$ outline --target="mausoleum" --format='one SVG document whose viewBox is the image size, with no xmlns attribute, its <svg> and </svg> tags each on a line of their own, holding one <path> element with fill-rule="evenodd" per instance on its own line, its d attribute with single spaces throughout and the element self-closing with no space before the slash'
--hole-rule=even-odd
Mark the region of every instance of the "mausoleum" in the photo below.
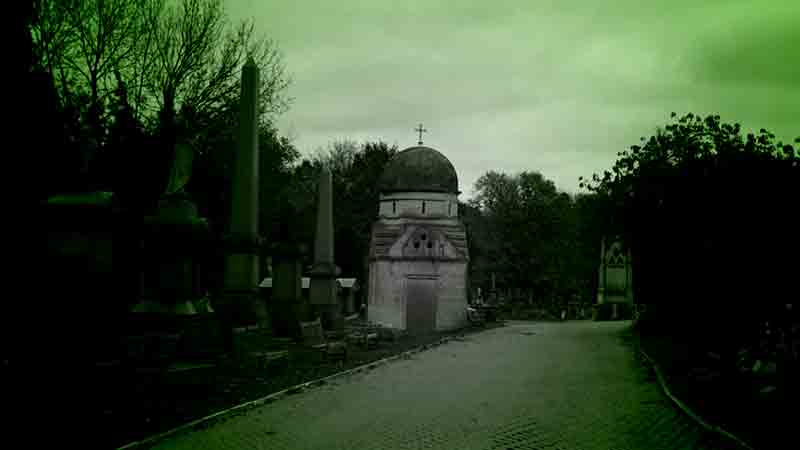
<svg viewBox="0 0 800 450">
<path fill-rule="evenodd" d="M 458 328 L 466 324 L 468 254 L 466 230 L 458 215 L 458 180 L 455 168 L 441 152 L 420 144 L 397 153 L 389 162 L 379 181 L 378 220 L 373 224 L 370 249 L 367 320 L 415 333 Z"/>
</svg>

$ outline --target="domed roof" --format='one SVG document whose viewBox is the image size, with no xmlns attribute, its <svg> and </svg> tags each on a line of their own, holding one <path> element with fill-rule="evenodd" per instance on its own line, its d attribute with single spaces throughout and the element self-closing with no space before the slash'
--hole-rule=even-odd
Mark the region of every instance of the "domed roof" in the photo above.
<svg viewBox="0 0 800 450">
<path fill-rule="evenodd" d="M 417 146 L 408 148 L 396 154 L 387 164 L 379 180 L 378 186 L 381 193 L 402 192 L 429 192 L 458 193 L 458 181 L 455 169 L 451 162 L 442 154 L 436 150 L 425 146 Z"/>
</svg>

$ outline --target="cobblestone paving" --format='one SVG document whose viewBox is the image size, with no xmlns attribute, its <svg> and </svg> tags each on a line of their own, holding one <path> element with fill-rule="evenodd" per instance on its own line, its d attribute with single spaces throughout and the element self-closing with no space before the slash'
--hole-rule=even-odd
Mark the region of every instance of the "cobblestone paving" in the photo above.
<svg viewBox="0 0 800 450">
<path fill-rule="evenodd" d="M 463 450 L 554 449 L 618 450 L 633 449 L 732 449 L 703 431 L 669 403 L 632 348 L 622 343 L 618 335 L 630 322 L 581 322 L 557 323 L 510 322 L 506 327 L 487 331 L 419 353 L 408 360 L 396 361 L 266 405 L 202 430 L 174 437 L 156 447 L 163 449 L 455 449 Z"/>
</svg>

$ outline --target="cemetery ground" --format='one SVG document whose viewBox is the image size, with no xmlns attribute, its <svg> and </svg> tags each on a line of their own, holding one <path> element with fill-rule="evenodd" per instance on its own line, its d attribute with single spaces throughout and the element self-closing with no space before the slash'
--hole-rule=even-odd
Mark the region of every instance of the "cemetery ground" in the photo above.
<svg viewBox="0 0 800 450">
<path fill-rule="evenodd" d="M 688 359 L 697 351 L 690 351 L 689 344 L 674 337 L 634 333 L 628 321 L 597 322 L 573 320 L 561 324 L 544 318 L 537 321 L 512 321 L 504 328 L 502 322 L 450 332 L 413 337 L 402 336 L 394 340 L 382 339 L 371 348 L 350 344 L 346 361 L 324 358 L 302 346 L 293 345 L 286 363 L 260 365 L 252 359 L 211 361 L 197 364 L 172 364 L 174 371 L 125 370 L 122 366 L 98 368 L 92 423 L 97 425 L 92 437 L 104 439 L 100 448 L 118 447 L 168 430 L 214 413 L 281 391 L 298 384 L 322 378 L 435 342 L 446 336 L 456 339 L 444 345 L 445 349 L 467 342 L 480 343 L 484 339 L 499 339 L 497 334 L 510 327 L 514 333 L 503 335 L 508 344 L 501 348 L 487 348 L 475 357 L 494 359 L 493 367 L 504 351 L 517 358 L 516 352 L 533 351 L 548 369 L 565 375 L 563 386 L 551 383 L 551 388 L 567 396 L 550 400 L 581 408 L 581 401 L 570 398 L 581 389 L 606 393 L 619 381 L 606 378 L 618 376 L 631 383 L 631 376 L 637 381 L 628 386 L 635 396 L 646 382 L 659 394 L 632 408 L 622 415 L 624 434 L 657 429 L 662 437 L 660 442 L 628 437 L 624 448 L 738 448 L 732 440 L 707 431 L 690 419 L 661 392 L 656 375 L 641 357 L 640 349 L 657 363 L 669 392 L 710 424 L 720 426 L 757 449 L 771 448 L 788 438 L 790 416 L 786 412 L 791 401 L 787 396 L 763 395 L 763 383 L 737 383 L 720 377 L 710 359 Z M 255 329 L 238 334 L 241 348 L 245 351 L 274 347 L 274 339 Z M 482 368 L 460 368 L 454 362 L 449 368 L 461 377 L 468 371 L 482 379 L 481 384 L 511 381 L 506 376 L 494 381 L 495 375 L 474 373 Z M 604 353 L 625 347 L 629 359 L 615 362 L 623 366 L 614 369 L 600 359 Z M 680 434 L 691 428 L 691 437 L 676 446 L 666 445 L 670 426 L 677 426 L 674 432 Z M 525 351 L 526 343 L 517 336 L 540 336 L 543 341 Z M 587 371 L 587 379 L 572 386 L 568 381 L 578 375 L 572 371 Z M 649 404 L 662 408 L 661 415 L 649 415 Z M 595 448 L 590 446 L 563 444 L 562 448 Z M 616 400 L 609 398 L 606 407 L 613 409 Z M 527 442 L 524 429 L 517 443 Z M 545 381 L 554 382 L 548 375 L 537 375 Z M 538 448 L 522 446 L 484 448 Z M 559 352 L 567 352 L 560 359 L 553 354 Z M 411 359 L 427 359 L 419 353 Z M 643 411 L 648 412 L 639 419 L 633 419 Z M 622 395 L 620 386 L 611 391 Z M 596 426 L 597 422 L 587 421 L 588 427 Z M 231 448 L 253 448 L 250 444 Z M 339 384 L 338 378 L 326 386 Z M 532 374 L 519 374 L 524 380 Z M 507 310 L 500 317 L 512 316 Z M 530 370 L 539 370 L 533 362 Z M 569 358 L 580 358 L 580 363 Z"/>
<path fill-rule="evenodd" d="M 342 449 L 511 449 L 731 449 L 739 447 L 696 424 L 666 399 L 631 339 L 623 337 L 631 321 L 596 322 L 592 321 L 542 322 L 510 321 L 501 327 L 469 335 L 372 369 L 337 378 L 321 386 L 265 404 L 201 428 L 171 436 L 155 444 L 156 449 L 295 449 L 299 448 Z"/>
<path fill-rule="evenodd" d="M 492 322 L 480 327 L 416 336 L 400 336 L 394 339 L 380 339 L 371 346 L 349 345 L 346 359 L 340 360 L 325 357 L 301 344 L 290 344 L 288 359 L 265 364 L 248 357 L 200 361 L 173 362 L 168 370 L 155 370 L 123 364 L 100 364 L 92 376 L 96 381 L 92 401 L 93 418 L 88 423 L 96 424 L 93 436 L 101 441 L 100 448 L 114 448 L 158 434 L 198 419 L 303 383 L 325 377 L 436 342 L 445 337 L 462 336 L 501 326 L 503 322 Z M 237 333 L 238 346 L 243 354 L 268 348 L 287 348 L 281 343 L 275 344 L 275 339 L 257 329 Z"/>
</svg>

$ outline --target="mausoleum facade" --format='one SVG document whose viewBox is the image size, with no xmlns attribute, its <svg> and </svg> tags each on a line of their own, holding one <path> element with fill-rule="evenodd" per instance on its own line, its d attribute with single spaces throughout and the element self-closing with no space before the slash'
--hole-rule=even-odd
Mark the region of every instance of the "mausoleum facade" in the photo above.
<svg viewBox="0 0 800 450">
<path fill-rule="evenodd" d="M 367 316 L 370 321 L 416 333 L 459 328 L 466 324 L 468 254 L 466 230 L 458 215 L 458 181 L 455 169 L 450 161 L 437 150 L 420 145 L 402 150 L 387 165 L 379 181 L 380 198 L 378 208 L 378 220 L 373 224 L 370 249 Z"/>
</svg>

